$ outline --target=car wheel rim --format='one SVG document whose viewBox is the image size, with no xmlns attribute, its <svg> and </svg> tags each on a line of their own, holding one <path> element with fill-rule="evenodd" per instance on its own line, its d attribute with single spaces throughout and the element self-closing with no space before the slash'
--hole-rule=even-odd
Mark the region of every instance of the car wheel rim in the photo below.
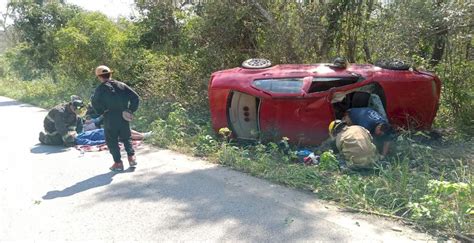
<svg viewBox="0 0 474 243">
<path fill-rule="evenodd" d="M 253 69 L 266 68 L 271 66 L 271 62 L 267 59 L 261 58 L 254 58 L 246 60 L 242 63 L 242 67 L 247 68 Z"/>
</svg>

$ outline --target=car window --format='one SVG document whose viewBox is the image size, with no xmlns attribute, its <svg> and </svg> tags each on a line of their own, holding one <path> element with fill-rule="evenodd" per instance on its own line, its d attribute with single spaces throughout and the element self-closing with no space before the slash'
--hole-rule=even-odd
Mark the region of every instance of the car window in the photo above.
<svg viewBox="0 0 474 243">
<path fill-rule="evenodd" d="M 301 93 L 301 90 L 303 86 L 303 78 L 287 78 L 283 79 L 268 79 L 256 80 L 253 82 L 253 86 L 262 90 L 269 92 L 276 93 L 293 94 L 297 94 Z"/>
<path fill-rule="evenodd" d="M 314 77 L 312 80 L 311 86 L 310 87 L 308 93 L 320 92 L 325 91 L 330 89 L 330 88 L 343 86 L 352 84 L 357 82 L 359 78 L 357 77 Z"/>
</svg>

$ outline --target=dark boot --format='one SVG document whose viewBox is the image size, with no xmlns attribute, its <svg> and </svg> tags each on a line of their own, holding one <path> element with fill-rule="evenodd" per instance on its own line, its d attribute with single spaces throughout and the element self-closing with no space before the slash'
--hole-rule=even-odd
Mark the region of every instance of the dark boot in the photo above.
<svg viewBox="0 0 474 243">
<path fill-rule="evenodd" d="M 122 171 L 124 170 L 123 163 L 121 162 L 115 162 L 109 169 L 112 171 L 118 171 L 116 172 Z"/>
<path fill-rule="evenodd" d="M 132 156 L 128 156 L 128 160 L 130 167 L 136 167 L 137 164 L 135 155 L 130 155 Z"/>
<path fill-rule="evenodd" d="M 39 135 L 39 139 L 40 143 L 45 144 L 46 144 L 45 141 L 45 133 L 44 132 L 40 132 Z"/>
</svg>

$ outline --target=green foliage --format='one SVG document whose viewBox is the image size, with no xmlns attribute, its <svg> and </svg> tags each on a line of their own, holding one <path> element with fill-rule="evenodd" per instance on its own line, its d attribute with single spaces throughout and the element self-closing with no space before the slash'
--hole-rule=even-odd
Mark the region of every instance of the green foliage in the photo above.
<svg viewBox="0 0 474 243">
<path fill-rule="evenodd" d="M 116 66 L 122 56 L 122 48 L 124 44 L 125 37 L 117 26 L 103 14 L 97 12 L 89 13 L 79 13 L 68 22 L 67 26 L 56 33 L 55 38 L 55 48 L 58 50 L 59 58 L 56 68 L 64 77 L 68 76 L 81 81 L 91 80 L 94 76 L 93 72 L 95 67 L 102 64 L 112 67 Z M 120 76 L 120 70 L 119 69 L 115 75 Z"/>
<path fill-rule="evenodd" d="M 373 60 L 389 58 L 396 58 L 404 60 L 410 60 L 411 56 L 415 54 L 419 54 L 424 58 L 429 58 L 429 52 L 421 51 L 425 48 L 429 47 L 429 43 L 423 43 L 427 35 L 431 34 L 432 28 L 429 18 L 439 18 L 431 14 L 437 12 L 436 7 L 428 1 L 417 0 L 407 4 L 397 4 L 393 3 L 385 6 L 377 6 L 374 13 L 379 17 L 371 20 L 371 24 L 370 33 L 367 39 L 372 47 Z"/>
<path fill-rule="evenodd" d="M 200 64 L 203 65 L 202 69 L 208 72 L 214 70 L 232 67 L 238 65 L 244 60 L 257 54 L 255 50 L 257 46 L 256 40 L 257 36 L 256 30 L 260 29 L 261 18 L 255 13 L 256 9 L 249 4 L 237 1 L 224 2 L 218 1 L 212 1 L 206 4 L 199 19 L 195 19 L 192 23 L 196 27 L 195 32 L 191 37 L 190 41 L 197 44 L 196 50 L 200 59 Z"/>
<path fill-rule="evenodd" d="M 463 137 L 472 137 L 474 134 L 474 77 L 471 73 L 474 73 L 474 62 L 458 61 L 457 62 L 448 64 L 444 62 L 437 67 L 437 72 L 443 81 L 443 86 L 441 99 L 442 107 L 440 107 L 439 118 L 440 125 L 457 127 L 459 132 L 463 132 Z"/>
<path fill-rule="evenodd" d="M 191 109 L 202 114 L 206 113 L 208 105 L 206 88 L 209 77 L 200 74 L 196 60 L 191 57 L 185 56 L 175 56 L 154 54 L 148 51 L 139 51 L 132 55 L 132 60 L 138 60 L 134 63 L 130 63 L 129 69 L 125 69 L 128 73 L 135 74 L 135 77 L 130 76 L 133 85 L 139 90 L 142 97 L 150 102 L 157 104 L 175 103 L 179 103 L 187 109 Z"/>
<path fill-rule="evenodd" d="M 5 56 L 0 55 L 0 79 L 2 79 L 6 78 L 8 70 L 7 69 L 6 61 L 4 57 Z"/>
<path fill-rule="evenodd" d="M 11 1 L 9 4 L 13 11 L 11 15 L 14 22 L 13 26 L 16 34 L 22 46 L 19 52 L 15 52 L 24 64 L 28 64 L 27 69 L 18 65 L 12 65 L 13 71 L 17 72 L 24 79 L 29 80 L 40 77 L 45 73 L 50 74 L 56 82 L 56 78 L 53 67 L 54 63 L 59 59 L 54 44 L 54 37 L 55 33 L 65 26 L 70 19 L 79 12 L 78 8 L 68 5 L 64 5 L 56 3 L 52 3 L 43 5 L 38 4 L 34 1 Z M 16 56 L 12 61 L 15 61 Z"/>
<path fill-rule="evenodd" d="M 54 84 L 47 80 L 37 80 L 29 82 L 26 82 L 9 79 L 0 80 L 0 86 L 4 88 L 0 88 L 0 94 L 3 95 L 20 100 L 27 103 L 39 106 L 46 108 L 51 108 L 60 103 L 70 100 L 70 95 L 74 94 L 74 90 L 71 89 L 64 84 L 60 85 Z"/>
<path fill-rule="evenodd" d="M 194 143 L 195 148 L 193 152 L 194 155 L 199 156 L 207 156 L 211 155 L 215 153 L 219 150 L 219 143 L 217 139 L 208 132 L 203 132 L 199 134 L 198 134 Z"/>
<path fill-rule="evenodd" d="M 407 205 L 412 211 L 410 217 L 418 221 L 424 221 L 429 225 L 444 225 L 448 228 L 457 230 L 454 232 L 464 232 L 472 229 L 473 225 L 470 219 L 474 213 L 474 206 L 472 194 L 473 189 L 471 184 L 450 182 L 446 181 L 430 180 L 427 186 L 428 189 L 427 194 L 420 198 L 418 202 L 411 202 Z"/>
<path fill-rule="evenodd" d="M 338 170 L 338 164 L 339 164 L 337 159 L 333 152 L 334 151 L 329 150 L 322 153 L 320 157 L 320 161 L 319 168 L 323 170 L 332 171 Z"/>
<path fill-rule="evenodd" d="M 155 133 L 152 140 L 154 142 L 161 146 L 178 148 L 182 146 L 190 145 L 190 139 L 199 132 L 199 128 L 193 121 L 189 119 L 188 112 L 182 105 L 178 103 L 174 103 L 172 106 L 172 111 L 168 115 L 167 119 L 158 119 L 151 124 L 151 128 Z"/>
<path fill-rule="evenodd" d="M 34 67 L 34 63 L 31 61 L 29 53 L 30 48 L 27 43 L 22 43 L 8 50 L 5 54 L 4 61 L 8 64 L 9 70 L 8 75 L 18 77 L 23 80 L 30 80 L 41 75 L 41 73 Z"/>
<path fill-rule="evenodd" d="M 169 2 L 159 2 L 155 4 L 150 4 L 139 0 L 137 5 L 141 12 L 147 16 L 137 23 L 139 30 L 139 40 L 138 44 L 148 49 L 159 50 L 166 50 L 171 52 L 177 48 L 179 43 L 180 32 L 179 25 L 175 16 L 175 7 Z"/>
</svg>

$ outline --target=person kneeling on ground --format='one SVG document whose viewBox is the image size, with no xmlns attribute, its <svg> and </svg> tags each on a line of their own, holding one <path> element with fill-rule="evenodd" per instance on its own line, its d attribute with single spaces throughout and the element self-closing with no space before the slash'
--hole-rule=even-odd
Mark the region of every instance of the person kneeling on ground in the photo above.
<svg viewBox="0 0 474 243">
<path fill-rule="evenodd" d="M 39 140 L 42 144 L 51 145 L 63 145 L 68 147 L 75 145 L 75 139 L 77 135 L 78 131 L 82 131 L 82 121 L 78 115 L 80 111 L 84 106 L 84 104 L 80 97 L 73 95 L 70 102 L 63 104 L 58 105 L 49 111 L 47 115 L 44 119 L 44 131 L 40 132 L 39 136 Z"/>
<path fill-rule="evenodd" d="M 378 155 L 376 147 L 372 141 L 372 137 L 367 129 L 361 126 L 355 125 L 348 126 L 340 120 L 335 120 L 330 123 L 329 128 L 329 133 L 331 137 L 335 142 L 336 147 L 342 155 L 347 166 L 350 169 L 369 169 L 373 167 L 378 159 Z M 342 167 L 345 165 L 341 163 Z"/>
</svg>

